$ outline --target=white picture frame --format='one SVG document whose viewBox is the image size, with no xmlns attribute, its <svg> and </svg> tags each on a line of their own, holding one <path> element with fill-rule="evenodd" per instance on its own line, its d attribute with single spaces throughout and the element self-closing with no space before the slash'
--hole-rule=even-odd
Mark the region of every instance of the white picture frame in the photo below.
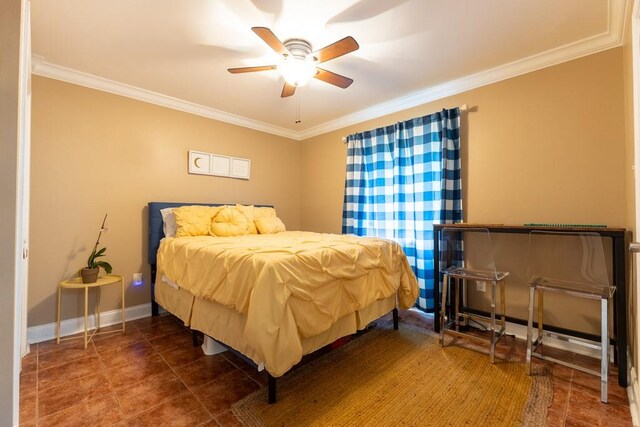
<svg viewBox="0 0 640 427">
<path fill-rule="evenodd" d="M 223 156 L 215 154 L 210 154 L 210 165 L 211 163 L 210 175 L 219 176 L 230 176 L 231 166 L 231 158 L 227 156 Z"/>
<path fill-rule="evenodd" d="M 188 156 L 188 171 L 190 174 L 209 175 L 211 170 L 211 161 L 209 153 L 200 152 L 198 151 L 190 150 Z"/>
<path fill-rule="evenodd" d="M 239 158 L 231 157 L 231 165 L 230 176 L 234 178 L 244 179 L 249 180 L 250 178 L 250 171 L 251 161 L 248 159 Z"/>
</svg>

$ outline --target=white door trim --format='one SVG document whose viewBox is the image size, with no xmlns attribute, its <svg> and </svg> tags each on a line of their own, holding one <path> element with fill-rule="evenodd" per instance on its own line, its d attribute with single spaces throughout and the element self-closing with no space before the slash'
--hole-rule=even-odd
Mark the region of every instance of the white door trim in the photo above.
<svg viewBox="0 0 640 427">
<path fill-rule="evenodd" d="M 21 6 L 22 10 L 20 45 L 20 69 L 18 103 L 19 124 L 16 202 L 16 218 L 14 302 L 13 364 L 13 422 L 15 426 L 19 425 L 19 385 L 21 366 L 21 359 L 27 348 L 26 329 L 27 294 L 26 290 L 27 260 L 25 256 L 28 252 L 28 248 L 25 244 L 28 239 L 28 226 L 29 168 L 31 107 L 30 100 L 30 70 L 31 44 L 30 35 L 31 31 L 30 10 L 30 0 L 22 0 Z"/>
<path fill-rule="evenodd" d="M 631 17 L 631 40 L 630 40 L 632 52 L 633 111 L 634 133 L 633 137 L 634 145 L 634 161 L 633 173 L 635 185 L 635 226 L 636 234 L 640 233 L 640 122 L 635 118 L 640 109 L 640 0 L 634 0 Z M 633 366 L 633 359 L 629 359 L 629 374 L 630 382 L 627 391 L 629 396 L 631 413 L 634 426 L 640 425 L 640 408 L 638 400 L 640 388 L 638 382 L 637 367 Z M 635 323 L 630 329 L 635 332 L 634 343 L 634 353 L 637 360 L 640 355 L 640 337 L 638 333 L 640 329 L 639 319 L 635 319 Z M 637 312 L 640 307 L 640 292 L 638 292 L 638 276 L 635 281 L 630 284 L 633 290 L 631 294 L 635 296 L 633 303 Z M 640 263 L 640 255 L 636 254 L 633 260 L 635 270 Z M 638 237 L 634 235 L 634 240 L 638 242 Z"/>
<path fill-rule="evenodd" d="M 23 34 L 24 42 L 22 50 L 21 91 L 22 100 L 21 107 L 21 143 L 19 152 L 17 214 L 18 249 L 18 255 L 21 261 L 18 271 L 22 305 L 21 306 L 22 313 L 20 321 L 21 330 L 20 337 L 20 343 L 21 358 L 29 354 L 29 346 L 27 341 L 28 277 L 29 251 L 30 185 L 31 132 L 31 34 L 30 0 L 26 0 L 24 7 L 24 25 Z"/>
</svg>

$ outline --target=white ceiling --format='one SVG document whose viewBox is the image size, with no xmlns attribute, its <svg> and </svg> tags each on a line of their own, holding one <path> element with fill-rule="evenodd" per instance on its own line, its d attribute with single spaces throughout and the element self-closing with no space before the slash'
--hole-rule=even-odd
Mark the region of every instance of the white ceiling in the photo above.
<svg viewBox="0 0 640 427">
<path fill-rule="evenodd" d="M 188 0 L 31 0 L 33 72 L 276 134 L 301 139 L 503 79 L 616 46 L 621 44 L 627 0 Z M 276 71 L 231 75 L 226 68 L 277 63 L 278 55 L 250 30 L 254 26 L 267 26 L 283 41 L 290 38 L 306 38 L 315 50 L 351 34 L 361 46 L 358 51 L 322 64 L 324 68 L 354 79 L 354 84 L 344 90 L 316 80 L 297 90 L 294 98 L 280 98 L 283 81 Z M 295 123 L 298 107 L 302 123 Z"/>
</svg>

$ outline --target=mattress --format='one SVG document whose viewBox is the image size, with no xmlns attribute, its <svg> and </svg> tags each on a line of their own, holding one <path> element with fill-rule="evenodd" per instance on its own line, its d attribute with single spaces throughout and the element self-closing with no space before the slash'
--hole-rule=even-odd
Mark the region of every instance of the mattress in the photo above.
<svg viewBox="0 0 640 427">
<path fill-rule="evenodd" d="M 251 343 L 250 349 L 237 348 L 255 361 L 264 362 L 265 368 L 274 376 L 280 376 L 300 360 L 306 349 L 316 346 L 305 343 L 315 340 L 323 342 L 344 330 L 352 332 L 379 312 L 377 304 L 384 306 L 391 300 L 403 309 L 414 305 L 418 293 L 417 282 L 400 246 L 395 242 L 382 239 L 303 232 L 284 232 L 271 235 L 256 235 L 229 237 L 164 238 L 158 251 L 158 302 L 196 329 L 210 328 L 212 323 L 206 316 L 216 317 L 217 324 L 238 323 L 230 319 L 236 314 L 242 316 L 241 329 L 231 335 L 241 334 L 242 342 Z M 177 285 L 177 292 L 162 294 L 167 289 L 160 280 L 164 277 Z M 218 339 L 235 347 L 232 343 L 214 335 Z"/>
</svg>

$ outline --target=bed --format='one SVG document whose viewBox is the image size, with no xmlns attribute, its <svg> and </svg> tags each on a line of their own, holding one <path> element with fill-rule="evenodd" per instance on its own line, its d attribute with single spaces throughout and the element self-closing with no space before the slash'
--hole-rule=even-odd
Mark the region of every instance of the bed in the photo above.
<svg viewBox="0 0 640 427">
<path fill-rule="evenodd" d="M 158 304 L 180 319 L 194 331 L 199 331 L 240 354 L 268 373 L 269 401 L 275 402 L 275 378 L 282 376 L 301 360 L 302 356 L 309 354 L 339 339 L 363 329 L 373 321 L 390 312 L 394 312 L 394 324 L 397 328 L 397 308 L 408 308 L 414 305 L 418 293 L 417 282 L 400 246 L 388 240 L 342 235 L 286 231 L 273 234 L 259 234 L 228 237 L 172 237 L 164 239 L 162 209 L 191 205 L 185 203 L 151 202 L 149 206 L 149 259 L 152 275 L 152 315 L 158 315 Z M 205 206 L 223 206 L 219 204 L 198 204 Z"/>
</svg>

